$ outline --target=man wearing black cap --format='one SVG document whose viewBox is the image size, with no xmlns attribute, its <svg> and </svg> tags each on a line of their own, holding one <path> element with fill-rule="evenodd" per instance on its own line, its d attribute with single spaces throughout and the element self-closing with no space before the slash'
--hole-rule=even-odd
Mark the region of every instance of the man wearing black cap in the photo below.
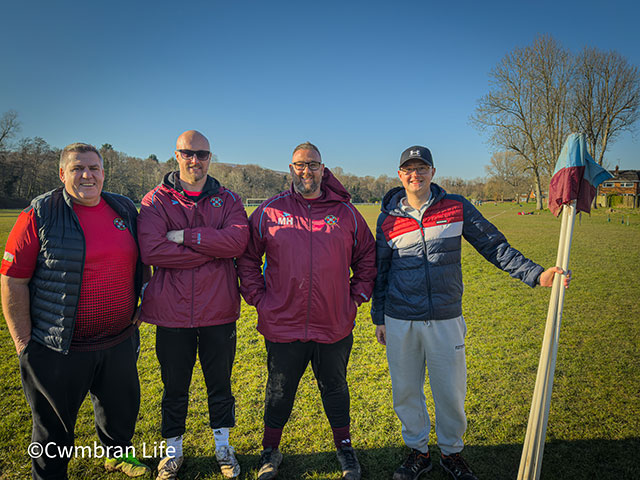
<svg viewBox="0 0 640 480">
<path fill-rule="evenodd" d="M 491 263 L 532 287 L 536 285 L 551 287 L 555 273 L 563 274 L 562 268 L 553 267 L 546 270 L 511 247 L 504 236 L 464 197 L 447 193 L 438 185 L 431 183 L 435 170 L 431 152 L 423 146 L 413 146 L 402 152 L 398 174 L 403 186 L 390 190 L 383 199 L 376 233 L 377 275 L 372 301 L 372 315 L 378 341 L 386 347 L 393 392 L 394 409 L 402 424 L 403 440 L 413 450 L 394 474 L 394 480 L 412 480 L 432 468 L 428 442 L 431 427 L 424 397 L 425 363 L 429 371 L 429 381 L 434 400 L 436 416 L 436 432 L 441 455 L 440 464 L 454 479 L 478 480 L 460 454 L 463 448 L 462 438 L 467 426 L 464 403 L 466 393 L 465 326 L 461 305 L 463 287 L 461 265 L 461 236 Z"/>
</svg>

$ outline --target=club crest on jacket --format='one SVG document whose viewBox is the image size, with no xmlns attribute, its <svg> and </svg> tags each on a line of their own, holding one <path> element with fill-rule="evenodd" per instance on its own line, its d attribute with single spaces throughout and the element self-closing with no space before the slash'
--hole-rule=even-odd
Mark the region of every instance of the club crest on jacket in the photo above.
<svg viewBox="0 0 640 480">
<path fill-rule="evenodd" d="M 334 215 L 327 215 L 324 219 L 324 220 L 327 225 L 333 225 L 337 224 L 338 220 L 338 218 Z"/>
</svg>

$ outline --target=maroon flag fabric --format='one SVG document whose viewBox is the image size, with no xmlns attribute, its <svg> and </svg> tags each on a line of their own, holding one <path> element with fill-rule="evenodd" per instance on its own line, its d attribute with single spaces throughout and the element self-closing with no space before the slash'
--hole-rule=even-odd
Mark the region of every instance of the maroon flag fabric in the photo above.
<svg viewBox="0 0 640 480">
<path fill-rule="evenodd" d="M 551 212 L 556 216 L 560 213 L 562 205 L 570 203 L 575 200 L 577 211 L 590 212 L 591 203 L 596 194 L 596 187 L 605 180 L 612 178 L 612 175 L 594 161 L 588 152 L 586 146 L 586 140 L 584 134 L 572 133 L 568 137 L 559 156 L 554 173 L 550 183 L 548 205 Z"/>
</svg>

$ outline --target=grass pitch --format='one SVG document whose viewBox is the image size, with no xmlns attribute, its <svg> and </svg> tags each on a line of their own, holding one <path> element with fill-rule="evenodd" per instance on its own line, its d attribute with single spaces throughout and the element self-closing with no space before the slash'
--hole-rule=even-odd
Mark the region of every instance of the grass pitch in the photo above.
<svg viewBox="0 0 640 480">
<path fill-rule="evenodd" d="M 564 312 L 542 473 L 542 479 L 638 479 L 640 451 L 640 307 L 638 303 L 640 276 L 640 214 L 632 211 L 607 212 L 602 209 L 576 220 L 570 264 L 575 279 L 565 297 Z M 500 272 L 463 241 L 464 314 L 468 327 L 467 343 L 468 389 L 466 404 L 468 420 L 464 454 L 480 479 L 516 479 L 535 379 L 550 289 L 530 288 Z M 349 370 L 353 441 L 362 465 L 364 479 L 389 479 L 408 452 L 402 441 L 399 423 L 393 411 L 390 384 L 384 348 L 376 343 L 367 303 L 359 309 Z M 261 446 L 264 386 L 266 379 L 264 341 L 255 329 L 256 311 L 244 303 L 238 325 L 238 346 L 233 378 L 238 423 L 230 435 L 243 470 L 242 478 L 255 479 Z M 340 479 L 329 427 L 310 368 L 301 382 L 292 416 L 284 432 L 281 448 L 285 456 L 278 479 Z M 31 416 L 21 388 L 17 358 L 4 321 L 0 323 L 1 393 L 0 480 L 29 478 L 30 461 L 26 450 L 30 442 Z M 506 235 L 512 245 L 540 264 L 550 266 L 555 262 L 560 224 L 548 211 L 533 215 L 517 215 L 518 211 L 533 211 L 533 207 L 489 203 L 479 208 Z M 162 386 L 154 348 L 155 328 L 142 325 L 142 351 L 138 364 L 143 400 L 133 443 L 140 458 L 154 468 L 158 464 L 153 452 L 159 445 L 160 405 Z M 186 461 L 179 476 L 183 480 L 222 479 L 214 458 L 213 436 L 208 423 L 205 384 L 197 364 L 192 384 L 185 447 Z M 68 472 L 71 479 L 127 478 L 122 473 L 106 474 L 99 459 L 73 459 Z M 92 445 L 96 441 L 91 404 L 87 399 L 81 410 L 76 427 L 76 445 Z M 4 243 L 19 211 L 0 210 L 0 243 Z M 364 205 L 360 209 L 373 231 L 379 208 Z M 448 478 L 438 465 L 422 478 L 437 480 Z M 429 443 L 434 454 L 438 451 L 434 432 Z M 429 412 L 433 419 L 433 405 L 426 385 Z"/>
</svg>

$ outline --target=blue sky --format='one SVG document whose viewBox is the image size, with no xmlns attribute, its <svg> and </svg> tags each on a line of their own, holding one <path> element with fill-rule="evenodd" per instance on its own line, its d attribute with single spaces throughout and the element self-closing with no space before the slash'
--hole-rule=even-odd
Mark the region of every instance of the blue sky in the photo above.
<svg viewBox="0 0 640 480">
<path fill-rule="evenodd" d="M 439 2 L 427 1 L 256 1 L 148 2 L 136 1 L 84 2 L 5 1 L 0 22 L 0 113 L 15 109 L 23 126 L 19 136 L 39 136 L 58 148 L 75 141 L 112 145 L 116 149 L 142 158 L 155 153 L 162 162 L 172 156 L 176 138 L 184 129 L 198 129 L 208 137 L 220 162 L 250 163 L 285 171 L 294 145 L 309 140 L 320 148 L 325 163 L 359 175 L 395 174 L 402 149 L 419 143 L 431 148 L 439 176 L 481 177 L 492 153 L 485 137 L 468 123 L 478 99 L 489 91 L 489 71 L 511 50 L 531 44 L 539 34 L 549 34 L 574 53 L 586 45 L 605 50 L 616 50 L 640 67 L 639 7 L 637 1 L 477 1 Z M 611 166 L 640 169 L 640 134 L 625 134 L 609 149 L 606 159 Z"/>
</svg>

